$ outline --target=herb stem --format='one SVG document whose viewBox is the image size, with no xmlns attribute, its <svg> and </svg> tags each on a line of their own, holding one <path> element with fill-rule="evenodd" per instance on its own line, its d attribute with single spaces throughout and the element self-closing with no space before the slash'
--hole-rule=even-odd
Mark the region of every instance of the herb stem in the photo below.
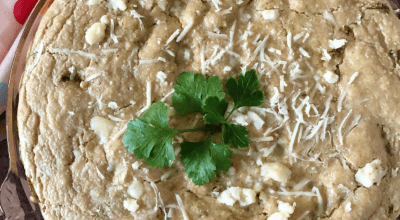
<svg viewBox="0 0 400 220">
<path fill-rule="evenodd" d="M 191 129 L 177 130 L 177 134 L 189 132 L 194 132 L 198 131 L 209 132 L 212 134 L 214 134 L 222 131 L 222 125 L 220 124 L 218 125 L 207 125 L 203 127 Z"/>
<path fill-rule="evenodd" d="M 199 127 L 201 128 L 188 129 L 178 130 L 177 132 L 178 134 L 183 133 L 190 132 L 203 131 L 207 130 L 207 127 Z"/>
<path fill-rule="evenodd" d="M 238 109 L 235 107 L 229 112 L 228 116 L 223 120 L 227 121 L 234 111 Z"/>
</svg>

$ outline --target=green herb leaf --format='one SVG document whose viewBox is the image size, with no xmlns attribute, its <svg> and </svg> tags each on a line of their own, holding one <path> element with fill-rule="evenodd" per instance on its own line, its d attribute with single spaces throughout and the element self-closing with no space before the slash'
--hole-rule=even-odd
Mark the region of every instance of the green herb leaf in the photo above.
<svg viewBox="0 0 400 220">
<path fill-rule="evenodd" d="M 214 158 L 216 165 L 216 169 L 220 171 L 228 172 L 230 168 L 231 162 L 230 157 L 232 156 L 232 152 L 229 148 L 229 145 L 223 144 L 218 144 L 212 143 L 210 147 L 210 149 L 211 157 Z"/>
<path fill-rule="evenodd" d="M 202 107 L 205 103 L 205 100 L 207 97 L 214 96 L 218 97 L 220 100 L 224 98 L 226 94 L 222 90 L 222 85 L 218 77 L 211 77 L 206 80 L 202 74 L 194 74 L 194 72 L 184 72 L 177 78 L 178 84 L 174 86 L 175 92 L 172 98 L 172 102 L 178 114 L 185 115 L 190 113 L 197 112 L 203 113 Z"/>
<path fill-rule="evenodd" d="M 260 84 L 257 75 L 256 71 L 254 69 L 246 71 L 245 75 L 240 74 L 237 81 L 232 77 L 229 78 L 224 86 L 227 88 L 229 94 L 233 100 L 235 105 L 234 109 L 236 109 L 245 106 L 258 106 L 262 104 L 264 97 L 263 92 L 258 90 Z"/>
<path fill-rule="evenodd" d="M 181 145 L 181 155 L 183 163 L 185 163 L 186 167 L 186 171 L 188 175 L 196 185 L 202 185 L 208 182 L 216 176 L 215 171 L 217 170 L 228 171 L 231 163 L 230 156 L 232 155 L 232 151 L 228 147 L 227 145 L 213 143 L 210 139 L 203 142 L 196 142 L 198 143 L 188 142 L 184 141 Z"/>
<path fill-rule="evenodd" d="M 162 167 L 165 165 L 170 165 L 169 160 L 176 160 L 172 143 L 172 137 L 178 132 L 168 127 L 168 107 L 162 102 L 160 101 L 148 107 L 150 108 L 144 113 L 140 119 L 136 119 L 128 123 L 128 128 L 123 137 L 123 144 L 129 151 L 134 152 L 135 156 L 140 159 L 145 158 L 148 165 L 154 167 Z"/>
<path fill-rule="evenodd" d="M 213 143 L 210 138 L 203 142 L 196 143 L 184 141 L 181 145 L 181 158 L 186 167 L 186 171 L 194 184 L 201 185 L 209 181 L 216 176 L 216 171 L 222 171 L 227 172 L 230 168 L 232 152 L 229 147 L 229 143 L 235 148 L 245 148 L 250 146 L 250 139 L 246 127 L 228 123 L 227 120 L 235 110 L 243 106 L 256 106 L 261 105 L 264 98 L 263 92 L 258 90 L 260 84 L 257 77 L 255 70 L 250 70 L 244 75 L 240 75 L 237 81 L 230 76 L 225 85 L 234 102 L 234 107 L 225 118 L 228 103 L 225 99 L 225 94 L 222 90 L 222 86 L 218 77 L 211 77 L 207 79 L 201 74 L 194 74 L 194 72 L 184 72 L 177 78 L 178 84 L 174 86 L 175 92 L 172 98 L 172 102 L 178 114 L 183 115 L 195 112 L 202 113 L 205 124 L 203 128 L 198 128 L 178 130 L 171 129 L 168 124 L 168 108 L 164 103 L 160 101 L 154 104 L 144 113 L 140 119 L 136 119 L 128 123 L 128 128 L 123 137 L 123 144 L 130 151 L 134 153 L 137 158 L 144 159 L 149 166 L 156 167 L 171 166 L 170 161 L 176 160 L 172 143 L 172 138 L 177 134 L 188 132 L 201 131 L 207 134 L 209 137 L 222 131 L 222 136 L 225 144 L 221 144 Z"/>
<path fill-rule="evenodd" d="M 250 142 L 250 138 L 248 136 L 249 133 L 245 126 L 227 123 L 224 123 L 223 137 L 225 145 L 226 144 L 232 144 L 233 147 L 238 148 L 245 148 L 249 147 Z"/>
<path fill-rule="evenodd" d="M 204 110 L 205 114 L 203 118 L 206 124 L 216 125 L 225 122 L 224 116 L 228 107 L 228 103 L 225 99 L 219 100 L 219 98 L 214 96 L 215 97 L 210 97 L 206 99 L 205 104 L 203 107 L 203 112 Z"/>
</svg>

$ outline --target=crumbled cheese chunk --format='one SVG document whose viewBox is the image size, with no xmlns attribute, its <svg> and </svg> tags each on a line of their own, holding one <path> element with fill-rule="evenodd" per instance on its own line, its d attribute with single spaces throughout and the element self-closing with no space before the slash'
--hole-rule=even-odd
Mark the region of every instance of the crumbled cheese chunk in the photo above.
<svg viewBox="0 0 400 220">
<path fill-rule="evenodd" d="M 125 11 L 127 9 L 126 2 L 126 0 L 109 0 L 107 7 L 108 5 L 108 7 L 113 9 L 115 10 L 120 9 L 118 10 Z"/>
<path fill-rule="evenodd" d="M 381 180 L 386 173 L 383 169 L 381 165 L 381 161 L 380 159 L 376 159 L 370 163 L 368 163 L 361 169 L 359 169 L 355 175 L 355 178 L 357 182 L 368 188 L 372 186 L 376 182 L 378 186 L 379 185 Z"/>
<path fill-rule="evenodd" d="M 101 0 L 88 0 L 87 4 L 90 6 L 100 4 Z"/>
<path fill-rule="evenodd" d="M 142 164 L 142 162 L 141 161 L 137 161 L 133 163 L 132 166 L 133 170 L 137 170 Z"/>
<path fill-rule="evenodd" d="M 100 138 L 100 144 L 103 144 L 107 142 L 111 133 L 114 128 L 115 124 L 114 122 L 106 118 L 98 116 L 96 116 L 92 118 L 90 122 L 90 129 L 94 131 Z"/>
<path fill-rule="evenodd" d="M 131 212 L 135 212 L 139 209 L 139 205 L 137 204 L 137 200 L 135 199 L 126 199 L 125 201 L 124 199 L 123 205 L 125 209 Z"/>
<path fill-rule="evenodd" d="M 108 107 L 115 110 L 119 108 L 117 103 L 115 102 L 109 102 L 108 105 Z"/>
<path fill-rule="evenodd" d="M 324 75 L 325 76 L 323 76 L 326 81 L 331 84 L 333 84 L 337 82 L 339 78 L 339 76 L 332 71 L 328 70 Z"/>
<path fill-rule="evenodd" d="M 322 60 L 327 61 L 331 60 L 331 56 L 330 55 L 327 51 L 326 49 L 322 49 L 323 53 L 323 55 L 321 59 Z"/>
<path fill-rule="evenodd" d="M 262 183 L 260 182 L 256 182 L 253 187 L 253 190 L 256 192 L 261 192 L 261 191 L 263 187 Z"/>
<path fill-rule="evenodd" d="M 273 162 L 275 163 L 266 163 L 262 165 L 261 170 L 261 175 L 264 179 L 264 181 L 266 181 L 270 179 L 272 179 L 279 182 L 286 183 L 290 178 L 292 173 L 290 169 L 284 165 L 278 162 Z"/>
<path fill-rule="evenodd" d="M 96 22 L 86 31 L 85 38 L 88 44 L 89 43 L 91 45 L 96 44 L 103 40 L 103 39 L 105 36 L 105 34 L 106 24 L 98 22 Z"/>
<path fill-rule="evenodd" d="M 273 9 L 269 10 L 264 10 L 259 12 L 265 20 L 276 20 L 279 16 L 279 10 L 277 9 Z"/>
<path fill-rule="evenodd" d="M 100 22 L 104 24 L 109 24 L 110 22 L 110 21 L 107 16 L 108 15 L 104 15 L 100 18 Z"/>
<path fill-rule="evenodd" d="M 348 202 L 345 207 L 345 211 L 348 212 L 350 212 L 352 210 L 351 205 L 352 205 L 351 202 Z"/>
<path fill-rule="evenodd" d="M 143 183 L 139 181 L 135 178 L 133 182 L 132 182 L 128 188 L 127 193 L 133 198 L 138 199 L 143 195 L 144 191 L 144 187 Z"/>
<path fill-rule="evenodd" d="M 233 69 L 229 66 L 225 66 L 223 70 L 224 72 L 225 73 L 230 71 Z"/>
<path fill-rule="evenodd" d="M 184 59 L 186 60 L 190 60 L 191 55 L 189 49 L 186 48 L 184 51 Z"/>
<path fill-rule="evenodd" d="M 294 211 L 294 207 L 288 203 L 280 201 L 278 201 L 278 206 L 279 212 L 281 212 L 289 214 L 289 215 L 293 213 Z"/>
<path fill-rule="evenodd" d="M 288 220 L 290 216 L 294 211 L 294 209 L 295 203 L 293 206 L 288 203 L 282 202 L 283 201 L 278 201 L 278 208 L 279 212 L 277 212 L 271 215 L 267 220 Z"/>
<path fill-rule="evenodd" d="M 168 1 L 166 0 L 158 0 L 157 3 L 161 10 L 164 11 L 166 10 L 166 5 L 167 7 Z"/>
<path fill-rule="evenodd" d="M 330 12 L 326 11 L 324 11 L 323 14 L 324 19 L 328 21 L 334 25 L 336 25 L 336 22 L 333 16 Z"/>
<path fill-rule="evenodd" d="M 239 201 L 240 206 L 246 206 L 252 204 L 256 202 L 256 192 L 252 189 L 243 188 L 239 187 L 229 187 L 229 188 L 222 192 L 218 198 L 218 202 L 231 206 L 237 201 Z"/>
<path fill-rule="evenodd" d="M 333 40 L 329 40 L 329 47 L 333 49 L 338 49 L 342 47 L 346 44 L 347 41 L 344 39 L 335 39 Z"/>
<path fill-rule="evenodd" d="M 399 169 L 399 168 L 398 166 L 395 170 L 394 167 L 391 172 L 391 174 L 392 178 L 393 178 L 397 177 Z"/>
<path fill-rule="evenodd" d="M 287 220 L 289 219 L 287 214 L 279 212 L 277 212 L 273 214 L 270 217 L 269 216 L 267 220 Z"/>
</svg>

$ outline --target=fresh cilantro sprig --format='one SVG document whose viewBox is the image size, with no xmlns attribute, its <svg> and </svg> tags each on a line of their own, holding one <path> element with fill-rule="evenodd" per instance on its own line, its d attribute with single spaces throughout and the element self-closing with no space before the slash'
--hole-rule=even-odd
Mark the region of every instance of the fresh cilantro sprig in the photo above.
<svg viewBox="0 0 400 220">
<path fill-rule="evenodd" d="M 147 111 L 138 119 L 133 120 L 128 123 L 128 128 L 123 137 L 123 145 L 139 159 L 145 159 L 149 166 L 156 167 L 171 166 L 171 161 L 175 160 L 172 138 L 177 134 L 198 131 L 203 131 L 207 136 L 206 140 L 201 142 L 191 142 L 185 141 L 180 145 L 181 149 L 180 154 L 182 162 L 186 165 L 185 171 L 195 184 L 202 185 L 208 182 L 216 176 L 216 171 L 227 172 L 230 168 L 232 152 L 230 146 L 237 148 L 247 148 L 250 144 L 249 133 L 245 126 L 229 123 L 228 121 L 233 112 L 241 107 L 250 106 L 258 106 L 262 104 L 265 95 L 259 89 L 260 82 L 255 70 L 249 70 L 244 75 L 240 75 L 237 80 L 230 76 L 225 84 L 225 87 L 233 101 L 233 108 L 227 113 L 228 103 L 226 99 L 226 94 L 222 91 L 223 85 L 218 77 L 211 77 L 207 79 L 201 74 L 196 74 L 192 72 L 184 72 L 177 79 L 178 84 L 174 86 L 175 92 L 172 98 L 172 104 L 178 114 L 185 115 L 196 112 L 202 114 L 206 127 L 182 130 L 176 130 L 169 127 L 168 106 L 160 101 L 151 105 Z M 222 132 L 223 143 L 216 143 L 211 140 L 211 135 Z"/>
</svg>

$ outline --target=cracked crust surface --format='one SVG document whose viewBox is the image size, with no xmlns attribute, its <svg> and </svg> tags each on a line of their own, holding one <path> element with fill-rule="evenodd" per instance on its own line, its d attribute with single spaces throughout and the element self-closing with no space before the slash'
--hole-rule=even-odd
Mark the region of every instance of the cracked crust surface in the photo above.
<svg viewBox="0 0 400 220">
<path fill-rule="evenodd" d="M 172 219 L 184 219 L 177 205 L 175 194 L 181 195 L 189 219 L 266 219 L 278 210 L 278 200 L 297 205 L 290 219 L 296 219 L 305 214 L 304 219 L 394 219 L 400 214 L 400 179 L 393 170 L 399 167 L 400 118 L 397 113 L 400 108 L 400 71 L 399 60 L 400 24 L 385 1 L 371 0 L 352 1 L 288 0 L 221 1 L 221 3 L 195 1 L 128 1 L 126 11 L 108 9 L 106 1 L 90 6 L 85 1 L 56 0 L 45 15 L 36 34 L 21 88 L 18 118 L 21 158 L 34 192 L 37 196 L 45 219 L 164 219 L 165 212 L 171 212 Z M 202 186 L 195 186 L 188 178 L 179 157 L 171 167 L 153 168 L 143 164 L 137 169 L 131 166 L 138 160 L 123 147 L 119 134 L 127 122 L 137 117 L 136 113 L 146 105 L 146 87 L 149 81 L 152 87 L 151 102 L 161 100 L 172 89 L 178 75 L 183 71 L 193 70 L 209 76 L 216 75 L 224 79 L 254 67 L 259 73 L 266 99 L 262 109 L 242 109 L 241 116 L 255 111 L 265 123 L 258 131 L 250 121 L 247 126 L 252 138 L 262 137 L 267 130 L 274 141 L 252 143 L 251 148 L 234 153 L 231 172 L 217 174 L 217 178 Z M 235 204 L 231 206 L 218 202 L 216 196 L 230 186 L 254 189 L 257 193 L 256 202 L 246 207 Z M 380 159 L 386 174 L 380 183 L 367 188 L 356 181 L 354 176 L 358 170 L 375 159 Z M 279 161 L 289 167 L 293 173 L 287 184 L 259 179 L 261 170 L 257 160 L 263 163 Z M 109 117 L 119 118 L 107 144 L 99 144 L 100 139 L 90 128 L 90 120 L 95 116 Z M 98 44 L 89 46 L 85 40 L 86 30 L 104 15 L 113 20 L 114 30 L 108 24 L 105 39 Z M 131 214 L 122 203 L 129 198 L 127 191 L 134 177 L 144 184 L 144 195 L 138 200 L 139 210 Z M 296 191 L 311 192 L 315 186 L 321 194 L 322 204 L 317 196 L 287 196 L 279 192 L 293 192 L 302 180 L 310 181 Z M 180 42 L 165 43 L 176 30 L 185 28 L 192 18 L 194 25 Z M 183 128 L 201 122 L 172 115 L 172 127 Z M 265 20 L 259 12 L 276 8 L 280 15 L 274 20 Z M 329 122 L 322 122 L 317 133 L 306 139 L 318 125 L 331 95 L 328 110 Z M 327 70 L 339 75 L 339 82 L 332 84 L 327 83 L 323 76 Z M 296 134 L 296 125 L 299 121 L 298 108 L 305 99 L 311 102 L 302 109 L 304 122 L 300 123 Z M 335 39 L 346 39 L 345 46 L 333 50 L 328 42 Z M 163 206 L 152 188 L 153 181 L 159 190 Z M 168 76 L 163 83 L 156 75 L 160 70 Z M 264 152 L 272 147 L 276 148 L 269 156 L 263 157 Z M 73 66 L 78 72 L 73 78 L 68 69 Z M 132 10 L 144 17 L 139 19 L 132 15 Z M 279 94 L 277 103 L 272 103 L 277 90 Z M 331 58 L 323 60 L 325 49 Z M 258 47 L 265 38 L 265 46 L 257 51 Z M 118 108 L 110 107 L 109 102 L 115 102 Z M 349 84 L 355 72 L 360 74 Z M 230 13 L 216 12 L 217 7 Z M 222 47 L 226 51 L 217 59 Z M 110 38 L 115 33 L 116 41 Z M 350 203 L 351 211 L 345 208 Z M 181 136 L 188 140 L 193 137 Z"/>
</svg>

